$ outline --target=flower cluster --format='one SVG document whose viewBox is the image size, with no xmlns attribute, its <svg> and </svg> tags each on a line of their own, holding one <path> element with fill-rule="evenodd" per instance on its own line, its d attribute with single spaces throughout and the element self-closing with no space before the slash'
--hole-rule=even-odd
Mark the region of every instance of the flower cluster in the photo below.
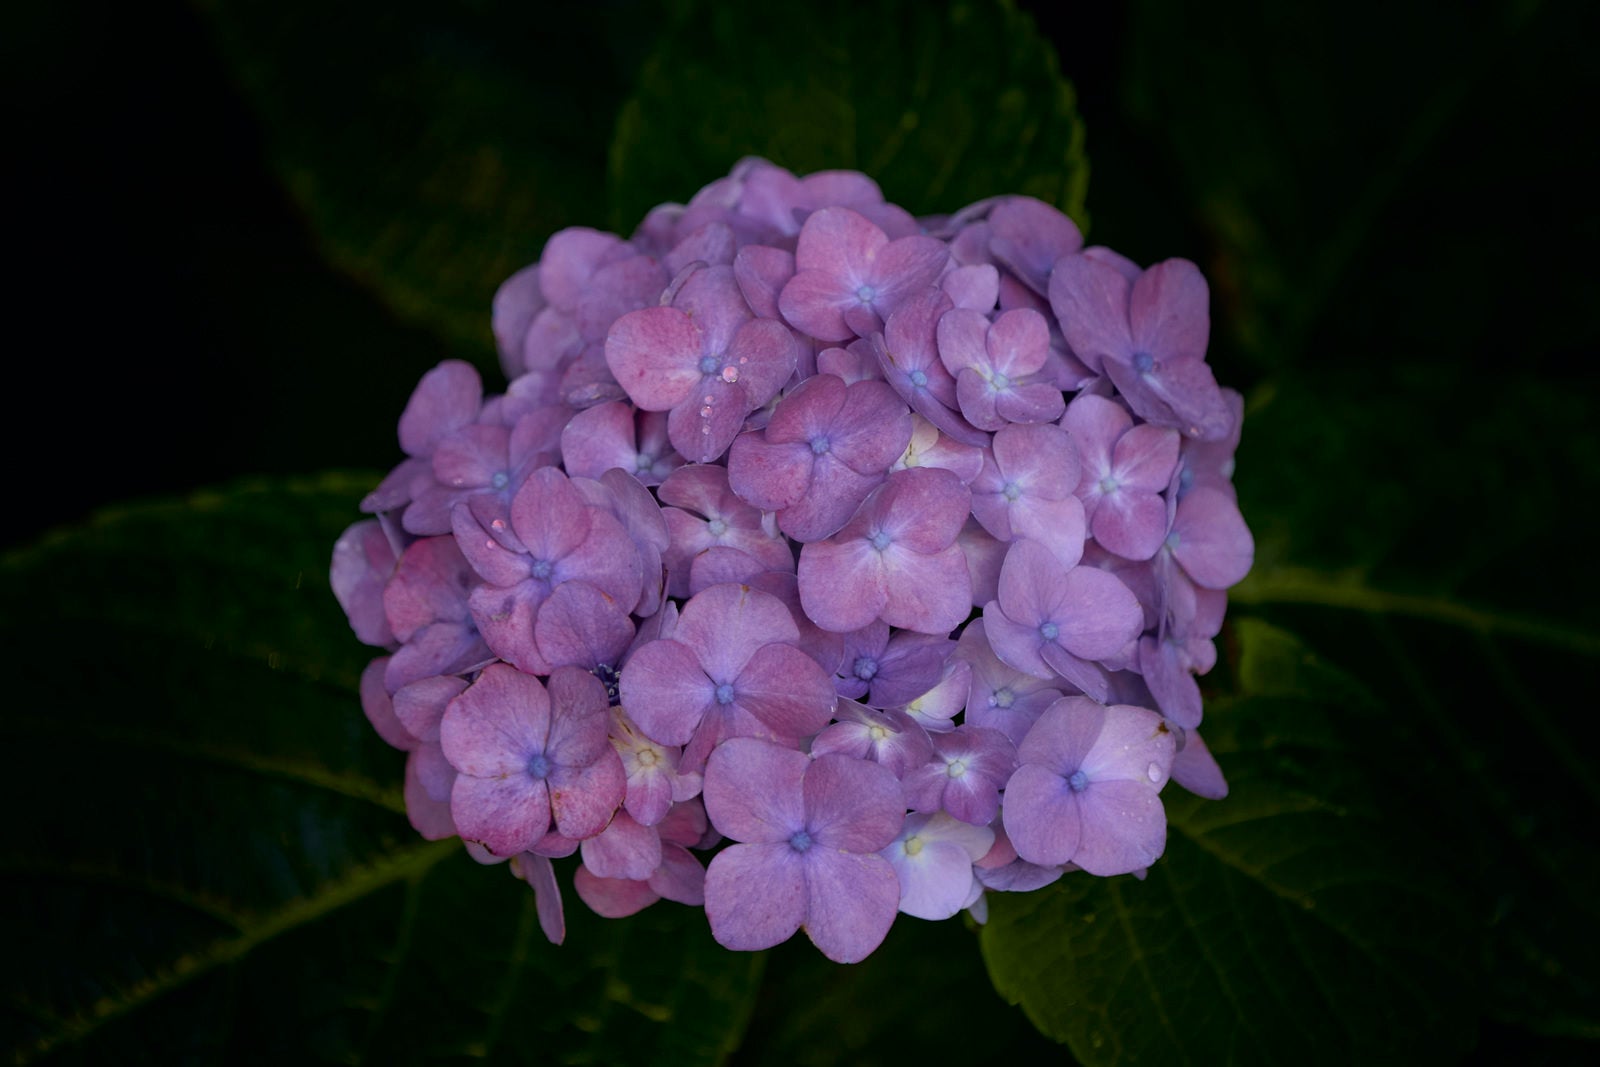
<svg viewBox="0 0 1600 1067">
<path fill-rule="evenodd" d="M 987 891 L 1029 891 L 1063 875 L 1141 873 L 1163 853 L 1167 826 L 1159 794 L 1170 778 L 1201 796 L 1222 797 L 1227 785 L 1200 738 L 1200 675 L 1212 667 L 1228 589 L 1250 569 L 1254 547 L 1229 483 L 1243 405 L 1207 368 L 1208 287 L 1193 263 L 1174 259 L 1143 268 L 1107 248 L 1087 247 L 1067 216 L 1027 196 L 994 197 L 942 218 L 914 219 L 858 172 L 793 173 L 749 159 L 689 201 L 655 208 L 630 240 L 579 227 L 561 232 L 495 295 L 492 324 L 509 387 L 489 398 L 470 365 L 447 361 L 422 378 L 398 424 L 404 459 L 362 504 L 374 517 L 350 527 L 334 548 L 331 583 L 360 640 L 386 649 L 362 677 L 362 703 L 376 730 L 408 755 L 404 796 L 413 826 L 430 840 L 458 836 L 480 862 L 505 861 L 535 889 L 546 934 L 559 942 L 564 929 L 553 859 L 578 854 L 575 892 L 600 915 L 626 916 L 662 898 L 705 909 L 715 939 L 734 950 L 772 947 L 802 928 L 829 959 L 856 962 L 877 948 L 898 913 L 939 920 L 968 909 L 982 921 Z"/>
</svg>

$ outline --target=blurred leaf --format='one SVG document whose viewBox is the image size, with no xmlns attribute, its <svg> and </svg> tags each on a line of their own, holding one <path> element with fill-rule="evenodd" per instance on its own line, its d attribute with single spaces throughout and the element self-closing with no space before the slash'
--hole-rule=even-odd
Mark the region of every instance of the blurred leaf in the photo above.
<svg viewBox="0 0 1600 1067">
<path fill-rule="evenodd" d="M 1232 343 L 1265 368 L 1346 355 L 1354 346 L 1394 340 L 1395 350 L 1459 360 L 1461 347 L 1476 347 L 1484 359 L 1498 360 L 1506 340 L 1523 346 L 1536 331 L 1554 345 L 1573 344 L 1571 314 L 1583 308 L 1583 285 L 1567 268 L 1583 268 L 1589 240 L 1549 242 L 1548 233 L 1595 232 L 1595 214 L 1587 208 L 1597 172 L 1594 152 L 1572 136 L 1561 105 L 1596 86 L 1595 66 L 1586 59 L 1593 12 L 1582 3 L 1501 0 L 1442 10 L 1425 5 L 1329 2 L 1283 7 L 1242 0 L 1198 6 L 1143 0 L 1132 8 L 1123 81 L 1126 111 L 1157 147 L 1151 165 L 1172 171 L 1178 209 L 1209 231 L 1216 257 L 1208 266 Z M 1127 215 L 1139 205 L 1106 202 L 1097 211 Z M 1499 270 L 1489 264 L 1538 263 L 1538 271 Z"/>
<path fill-rule="evenodd" d="M 1475 914 L 1397 822 L 1411 826 L 1404 804 L 1363 751 L 1383 722 L 1383 708 L 1353 678 L 1322 661 L 1285 632 L 1245 618 L 1233 627 L 1241 651 L 1239 697 L 1213 703 L 1204 733 L 1230 780 L 1231 794 L 1222 802 L 1202 801 L 1175 789 L 1166 796 L 1170 826 L 1167 852 L 1144 881 L 1073 874 L 1035 895 L 995 895 L 982 944 L 998 989 L 1086 1063 L 1138 1062 L 1185 1063 L 1357 1062 L 1377 1056 L 1418 1063 L 1446 1060 L 1471 1044 Z"/>
<path fill-rule="evenodd" d="M 641 5 L 619 0 L 565 5 L 377 3 L 327 5 L 246 0 L 198 0 L 266 127 L 271 156 L 335 263 L 380 292 L 403 316 L 436 328 L 484 369 L 495 365 L 489 327 L 490 298 L 502 280 L 536 258 L 549 234 L 568 225 L 599 225 L 604 217 L 603 183 L 607 137 L 631 67 L 632 33 L 616 33 L 636 20 Z"/>
<path fill-rule="evenodd" d="M 0 640 L 13 659 L 3 737 L 13 759 L 0 799 L 16 817 L 1 854 L 8 967 L 0 1039 L 18 1061 L 415 1062 L 483 1057 L 512 1062 L 715 1062 L 736 1044 L 752 999 L 761 957 L 729 953 L 713 943 L 701 912 L 661 904 L 631 921 L 601 922 L 569 894 L 569 943 L 558 949 L 543 941 L 526 885 L 467 860 L 454 842 L 426 844 L 409 828 L 398 793 L 404 759 L 377 739 L 361 712 L 355 684 L 365 660 L 326 584 L 330 547 L 373 478 L 329 474 L 317 480 L 247 484 L 178 501 L 125 507 L 6 559 L 0 569 Z"/>
<path fill-rule="evenodd" d="M 1002 0 L 967 0 L 937 7 L 885 0 L 850 4 L 832 0 L 817 6 L 724 5 L 688 2 L 645 66 L 618 120 L 610 164 L 614 225 L 629 229 L 662 199 L 685 200 L 746 155 L 760 155 L 799 174 L 840 168 L 861 170 L 878 181 L 888 199 L 917 214 L 947 213 L 987 196 L 1021 192 L 1054 204 L 1083 224 L 1088 170 L 1073 89 L 1061 76 L 1052 47 L 1035 32 L 1033 21 Z"/>
<path fill-rule="evenodd" d="M 1062 1050 L 1045 1039 L 991 989 L 969 918 L 930 922 L 900 914 L 884 943 L 866 960 L 845 968 L 827 961 L 802 934 L 771 951 L 760 998 L 746 1040 L 731 1065 L 783 1064 L 799 1067 L 827 1067 L 840 1062 L 856 1067 L 897 1067 L 910 1062 L 945 1063 L 1063 1062 Z M 960 1025 L 950 1025 L 940 1012 L 959 1010 Z"/>
</svg>

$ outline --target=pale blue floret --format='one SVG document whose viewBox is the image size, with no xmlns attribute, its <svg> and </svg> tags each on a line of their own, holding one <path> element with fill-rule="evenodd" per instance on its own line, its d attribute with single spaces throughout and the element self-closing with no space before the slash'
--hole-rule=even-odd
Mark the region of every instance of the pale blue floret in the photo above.
<svg viewBox="0 0 1600 1067">
<path fill-rule="evenodd" d="M 541 752 L 530 757 L 527 767 L 527 771 L 530 776 L 536 779 L 544 779 L 551 773 L 553 767 L 548 757 Z"/>
<path fill-rule="evenodd" d="M 888 535 L 880 530 L 870 535 L 868 539 L 872 546 L 880 552 L 886 549 L 890 543 L 890 539 Z"/>
<path fill-rule="evenodd" d="M 866 285 L 862 285 L 857 289 L 856 294 L 859 301 L 863 304 L 870 304 L 875 297 L 876 293 L 873 287 Z"/>
<path fill-rule="evenodd" d="M 708 375 L 716 373 L 720 364 L 717 358 L 711 355 L 704 355 L 699 362 L 699 368 L 702 373 Z"/>
<path fill-rule="evenodd" d="M 855 677 L 863 681 L 871 681 L 878 671 L 878 662 L 871 657 L 863 656 L 857 658 L 852 669 Z"/>
<path fill-rule="evenodd" d="M 831 448 L 831 444 L 828 438 L 824 436 L 820 436 L 810 440 L 810 447 L 812 452 L 816 455 L 820 455 L 828 453 Z"/>
<path fill-rule="evenodd" d="M 509 482 L 509 477 L 507 473 L 503 471 L 498 471 L 491 477 L 490 484 L 495 491 L 503 490 Z"/>
<path fill-rule="evenodd" d="M 1059 634 L 1059 628 L 1057 624 L 1052 621 L 1048 621 L 1040 625 L 1039 629 L 1039 633 L 1042 638 L 1047 641 L 1055 641 Z"/>
<path fill-rule="evenodd" d="M 539 579 L 545 579 L 550 576 L 552 569 L 552 565 L 549 560 L 537 559 L 532 564 L 530 571 L 532 577 Z"/>
<path fill-rule="evenodd" d="M 725 705 L 732 703 L 734 699 L 734 690 L 730 683 L 722 683 L 716 687 L 714 695 L 718 704 Z"/>
<path fill-rule="evenodd" d="M 804 830 L 798 830 L 790 837 L 789 842 L 792 849 L 797 852 L 805 852 L 811 847 L 812 841 L 810 835 Z"/>
<path fill-rule="evenodd" d="M 1089 782 L 1087 775 L 1081 769 L 1075 771 L 1067 780 L 1068 787 L 1074 792 L 1081 792 L 1086 789 Z"/>
</svg>

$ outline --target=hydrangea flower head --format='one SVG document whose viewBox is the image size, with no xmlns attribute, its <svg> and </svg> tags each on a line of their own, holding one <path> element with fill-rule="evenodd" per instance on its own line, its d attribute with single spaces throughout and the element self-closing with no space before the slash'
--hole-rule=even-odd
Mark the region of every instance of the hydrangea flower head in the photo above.
<svg viewBox="0 0 1600 1067">
<path fill-rule="evenodd" d="M 986 915 L 986 892 L 1027 892 L 1057 880 L 1139 873 L 1162 859 L 1168 781 L 1207 799 L 1227 796 L 1224 772 L 1201 738 L 1204 676 L 1217 661 L 1228 589 L 1250 570 L 1255 547 L 1231 484 L 1244 404 L 1206 365 L 1210 292 L 1194 264 L 1170 259 L 1147 269 L 1084 238 L 1068 217 L 1032 197 L 996 196 L 934 219 L 914 219 L 866 175 L 838 170 L 803 176 L 749 158 L 681 204 L 660 205 L 629 238 L 579 226 L 559 232 L 495 294 L 488 320 L 509 382 L 490 396 L 472 366 L 449 360 L 422 377 L 398 421 L 401 458 L 333 548 L 329 580 L 358 638 L 380 650 L 360 678 L 361 707 L 375 731 L 405 757 L 404 796 L 411 825 L 430 841 L 457 837 L 480 862 L 499 860 L 531 888 L 545 935 L 564 940 L 563 883 L 593 912 L 618 919 L 652 906 L 703 908 L 714 938 L 732 951 L 770 948 L 802 930 L 828 959 L 853 963 L 874 952 L 900 914 L 931 920 Z"/>
</svg>

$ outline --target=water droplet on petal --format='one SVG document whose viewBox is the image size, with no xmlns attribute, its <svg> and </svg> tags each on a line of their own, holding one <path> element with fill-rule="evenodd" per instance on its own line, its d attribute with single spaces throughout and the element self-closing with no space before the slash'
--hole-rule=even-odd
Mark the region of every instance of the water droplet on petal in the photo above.
<svg viewBox="0 0 1600 1067">
<path fill-rule="evenodd" d="M 1152 761 L 1147 768 L 1147 776 L 1152 783 L 1159 782 L 1162 776 L 1160 765 Z"/>
<path fill-rule="evenodd" d="M 721 379 L 726 383 L 731 384 L 736 383 L 739 379 L 739 372 L 737 368 L 733 366 L 725 366 L 721 372 Z"/>
</svg>

